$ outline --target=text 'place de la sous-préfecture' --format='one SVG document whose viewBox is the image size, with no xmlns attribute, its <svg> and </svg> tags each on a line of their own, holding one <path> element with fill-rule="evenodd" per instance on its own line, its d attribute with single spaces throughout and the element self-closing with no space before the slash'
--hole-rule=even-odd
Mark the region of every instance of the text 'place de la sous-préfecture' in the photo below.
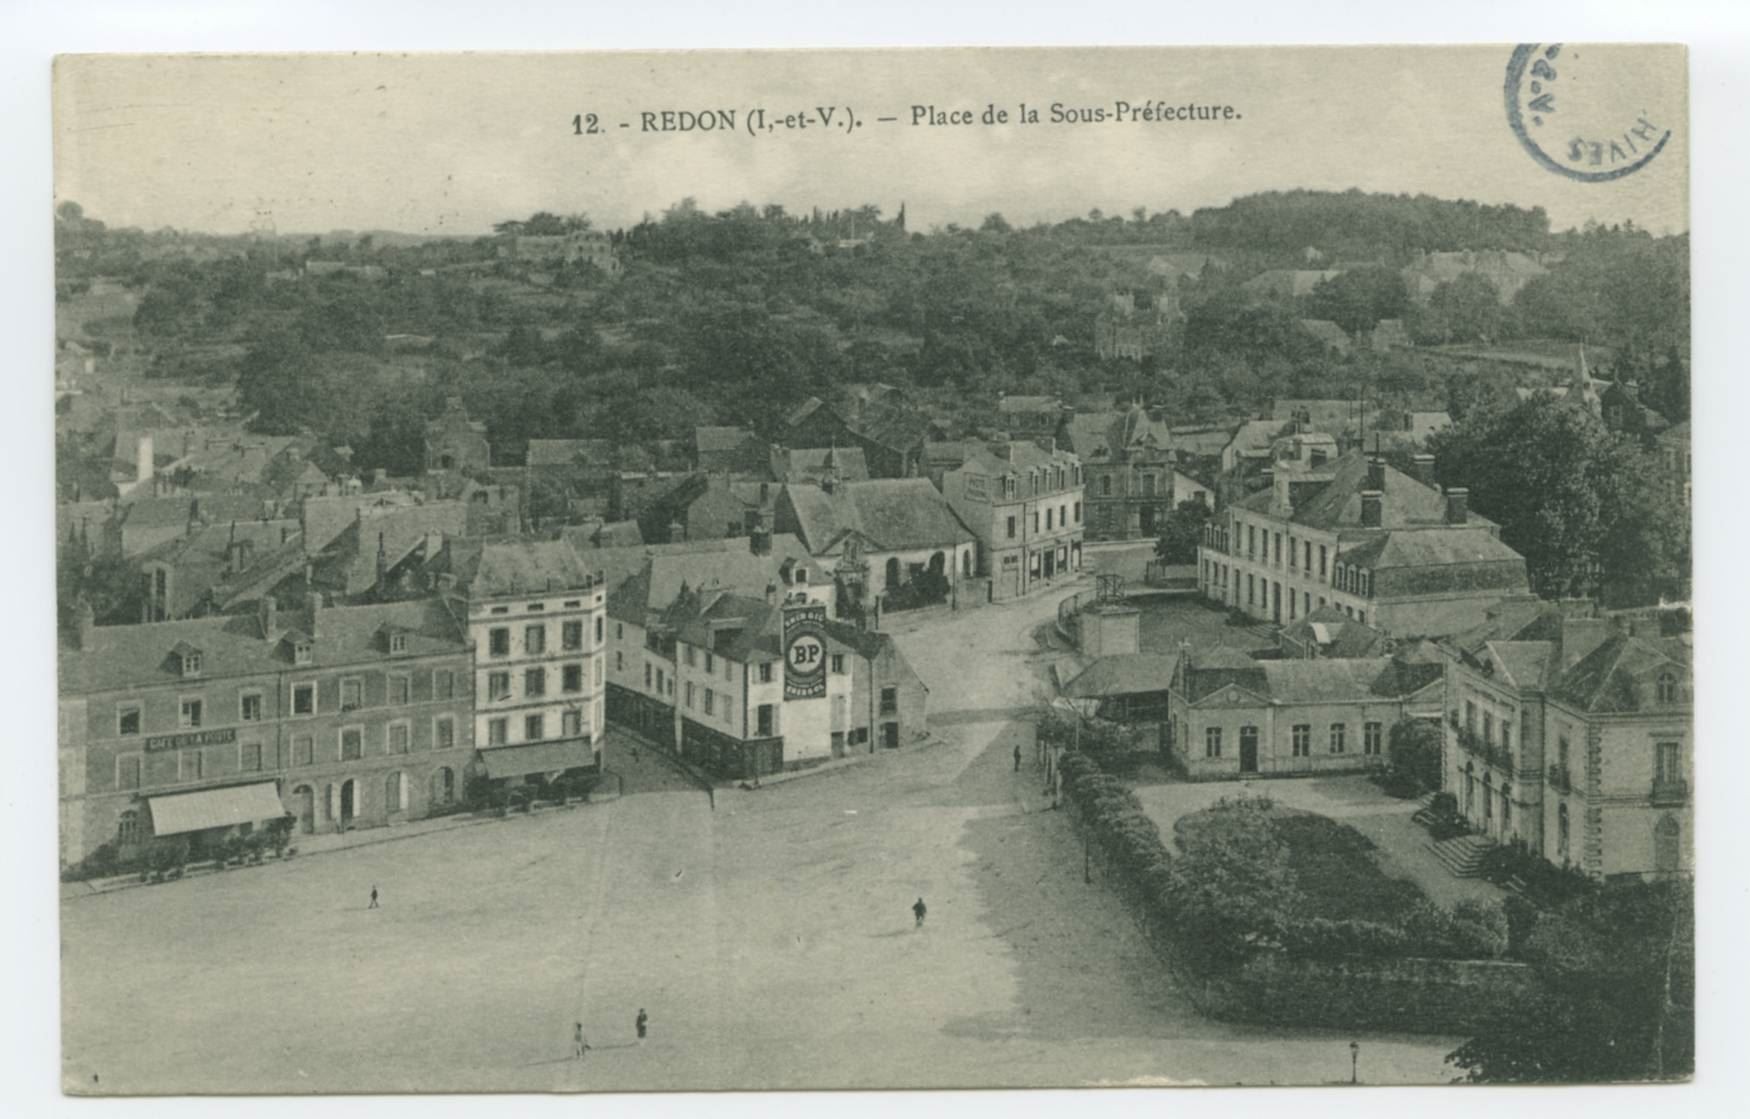
<svg viewBox="0 0 1750 1119">
<path fill-rule="evenodd" d="M 901 113 L 888 112 L 870 118 L 848 105 L 819 105 L 802 108 L 779 108 L 770 106 L 640 110 L 634 119 L 606 119 L 594 112 L 577 113 L 570 122 L 574 136 L 600 136 L 623 130 L 645 133 L 744 133 L 755 137 L 766 134 L 817 130 L 851 133 L 869 124 L 937 128 L 1022 125 L 1164 124 L 1230 122 L 1244 119 L 1235 105 L 1212 101 L 1120 100 L 1083 106 L 1054 100 L 1047 105 L 1019 102 L 1012 109 L 989 101 L 981 107 L 964 105 L 911 104 Z"/>
</svg>

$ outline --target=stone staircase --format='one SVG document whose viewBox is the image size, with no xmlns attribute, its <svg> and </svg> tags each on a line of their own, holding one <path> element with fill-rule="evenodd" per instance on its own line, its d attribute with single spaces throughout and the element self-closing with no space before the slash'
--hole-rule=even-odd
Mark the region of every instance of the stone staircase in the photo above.
<svg viewBox="0 0 1750 1119">
<path fill-rule="evenodd" d="M 1464 835 L 1436 843 L 1430 843 L 1428 847 L 1456 878 L 1475 878 L 1480 871 L 1481 862 L 1486 852 L 1495 845 L 1494 841 L 1486 837 L 1475 835 Z"/>
</svg>

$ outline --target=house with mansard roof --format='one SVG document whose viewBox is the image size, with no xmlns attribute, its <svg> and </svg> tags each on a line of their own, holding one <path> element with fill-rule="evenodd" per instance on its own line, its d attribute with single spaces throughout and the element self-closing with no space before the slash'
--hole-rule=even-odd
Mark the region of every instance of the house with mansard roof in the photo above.
<svg viewBox="0 0 1750 1119">
<path fill-rule="evenodd" d="M 1506 600 L 1530 596 L 1524 558 L 1500 540 L 1498 525 L 1470 511 L 1465 488 L 1436 489 L 1430 476 L 1414 477 L 1358 451 L 1327 462 L 1279 458 L 1273 461 L 1269 487 L 1235 502 L 1207 526 L 1199 554 L 1199 579 L 1205 597 L 1261 620 L 1284 626 L 1327 606 L 1395 637 L 1436 637 L 1464 630 L 1482 613 Z"/>
<path fill-rule="evenodd" d="M 1448 660 L 1442 787 L 1454 795 L 1460 813 L 1484 843 L 1516 843 L 1551 862 L 1601 879 L 1661 877 L 1692 872 L 1694 846 L 1692 817 L 1694 760 L 1692 653 L 1686 635 L 1667 636 L 1655 620 L 1593 616 L 1589 604 L 1509 603 L 1441 643 Z"/>
</svg>

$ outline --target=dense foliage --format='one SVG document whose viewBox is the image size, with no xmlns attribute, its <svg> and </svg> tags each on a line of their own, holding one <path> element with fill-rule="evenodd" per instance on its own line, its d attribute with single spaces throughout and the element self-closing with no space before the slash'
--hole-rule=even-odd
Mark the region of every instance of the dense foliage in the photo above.
<svg viewBox="0 0 1750 1119">
<path fill-rule="evenodd" d="M 1693 887 L 1685 880 L 1587 891 L 1557 908 L 1531 912 L 1521 955 L 1537 968 L 1544 989 L 1448 1057 L 1470 1080 L 1490 1082 L 1598 1082 L 1689 1077 L 1694 1071 L 1694 976 Z"/>
<path fill-rule="evenodd" d="M 1689 571 L 1687 513 L 1659 484 L 1661 472 L 1642 440 L 1612 430 L 1588 410 L 1541 395 L 1509 408 L 1478 410 L 1432 441 L 1437 475 L 1444 484 L 1469 486 L 1472 506 L 1501 525 L 1501 539 L 1525 557 L 1533 591 L 1546 598 L 1604 595 L 1607 600 L 1625 604 L 1649 601 L 1682 585 Z"/>
</svg>

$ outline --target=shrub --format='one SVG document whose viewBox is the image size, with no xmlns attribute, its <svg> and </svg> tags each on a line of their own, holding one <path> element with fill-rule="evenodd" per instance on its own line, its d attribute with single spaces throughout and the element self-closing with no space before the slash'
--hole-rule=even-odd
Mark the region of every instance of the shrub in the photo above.
<svg viewBox="0 0 1750 1119">
<path fill-rule="evenodd" d="M 1453 819 L 1458 817 L 1458 806 L 1456 796 L 1453 792 L 1442 791 L 1434 794 L 1430 803 L 1430 809 L 1437 818 Z"/>
<path fill-rule="evenodd" d="M 1425 720 L 1405 718 L 1393 724 L 1388 737 L 1389 768 L 1402 787 L 1412 787 L 1416 790 L 1408 795 L 1413 796 L 1430 789 L 1438 789 L 1441 779 L 1442 731 L 1438 725 Z"/>
<path fill-rule="evenodd" d="M 1432 841 L 1440 842 L 1470 833 L 1469 825 L 1461 818 L 1454 816 L 1448 817 L 1438 817 L 1430 823 L 1428 828 Z"/>
</svg>

